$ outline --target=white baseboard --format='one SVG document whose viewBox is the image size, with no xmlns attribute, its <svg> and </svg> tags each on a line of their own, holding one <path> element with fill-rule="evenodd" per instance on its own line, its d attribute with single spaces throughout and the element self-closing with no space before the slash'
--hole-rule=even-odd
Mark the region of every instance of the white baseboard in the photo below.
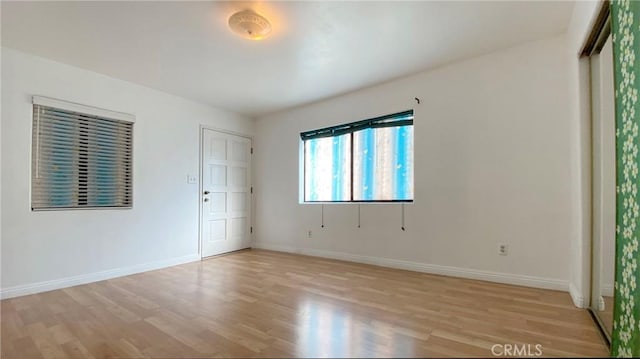
<svg viewBox="0 0 640 359">
<path fill-rule="evenodd" d="M 568 281 L 539 277 L 502 273 L 480 270 L 407 261 L 359 255 L 340 252 L 295 247 L 264 242 L 254 242 L 253 248 L 258 248 L 277 251 L 295 253 L 319 257 L 335 259 L 401 269 L 433 274 L 479 280 L 538 288 L 568 291 L 569 287 Z"/>
<path fill-rule="evenodd" d="M 569 292 L 573 302 L 576 307 L 581 308 L 586 308 L 586 302 L 584 297 L 577 289 L 573 284 L 574 283 L 570 283 L 569 286 Z"/>
<path fill-rule="evenodd" d="M 269 250 L 281 252 L 293 253 L 297 253 L 297 251 L 295 247 L 287 245 L 283 245 L 266 242 L 260 242 L 254 241 L 252 244 L 252 248 Z"/>
<path fill-rule="evenodd" d="M 190 255 L 152 262 L 121 268 L 114 269 L 58 279 L 4 288 L 0 289 L 0 298 L 4 299 L 64 288 L 119 277 L 168 267 L 201 260 L 199 254 L 192 254 Z"/>
</svg>

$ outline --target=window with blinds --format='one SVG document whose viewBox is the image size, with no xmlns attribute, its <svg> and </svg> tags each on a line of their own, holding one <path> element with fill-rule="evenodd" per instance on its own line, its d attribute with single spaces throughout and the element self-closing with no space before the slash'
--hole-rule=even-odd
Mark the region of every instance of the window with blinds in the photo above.
<svg viewBox="0 0 640 359">
<path fill-rule="evenodd" d="M 133 126 L 132 115 L 109 111 L 41 97 L 34 97 L 33 109 L 32 158 L 32 183 L 31 204 L 32 210 L 99 208 L 132 208 L 132 146 Z"/>
<path fill-rule="evenodd" d="M 304 193 L 303 197 L 305 202 L 412 202 L 414 194 L 413 185 L 413 110 L 402 112 L 371 119 L 300 133 L 303 144 L 303 183 Z"/>
</svg>

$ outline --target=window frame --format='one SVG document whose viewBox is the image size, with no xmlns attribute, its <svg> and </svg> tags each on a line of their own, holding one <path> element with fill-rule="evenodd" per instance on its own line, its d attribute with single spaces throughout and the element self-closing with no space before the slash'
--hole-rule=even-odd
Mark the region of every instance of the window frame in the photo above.
<svg viewBox="0 0 640 359">
<path fill-rule="evenodd" d="M 133 183 L 134 177 L 134 125 L 136 120 L 135 115 L 127 113 L 114 111 L 105 109 L 47 97 L 46 96 L 32 96 L 31 115 L 31 134 L 30 157 L 29 207 L 32 212 L 51 211 L 97 210 L 115 210 L 132 209 L 134 201 L 134 187 Z M 36 106 L 47 107 L 71 113 L 75 113 L 80 116 L 93 117 L 99 119 L 124 122 L 130 123 L 130 135 L 131 139 L 129 153 L 129 170 L 127 174 L 129 179 L 129 185 L 128 189 L 129 197 L 128 203 L 124 205 L 82 205 L 64 206 L 34 207 L 34 166 L 38 165 L 34 162 L 37 155 L 34 151 L 36 151 L 34 132 L 36 128 L 35 120 L 36 116 L 35 110 Z"/>
<path fill-rule="evenodd" d="M 300 176 L 300 204 L 347 204 L 351 203 L 358 204 L 373 204 L 377 203 L 381 204 L 402 203 L 400 204 L 414 203 L 415 199 L 415 190 L 411 199 L 396 199 L 386 200 L 382 199 L 366 200 L 358 200 L 354 199 L 354 133 L 360 131 L 367 129 L 408 126 L 414 128 L 414 123 L 415 113 L 413 109 L 408 110 L 378 117 L 319 129 L 307 131 L 300 133 L 300 160 L 302 172 Z M 307 168 L 306 153 L 308 140 L 320 138 L 330 138 L 340 136 L 346 134 L 350 135 L 350 200 L 306 200 L 306 184 Z M 410 115 L 411 119 L 396 120 Z"/>
</svg>

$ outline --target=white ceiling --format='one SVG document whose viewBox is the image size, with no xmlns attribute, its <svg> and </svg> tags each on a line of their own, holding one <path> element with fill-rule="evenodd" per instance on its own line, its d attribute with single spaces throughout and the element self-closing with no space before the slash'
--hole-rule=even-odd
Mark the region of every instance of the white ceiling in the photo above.
<svg viewBox="0 0 640 359">
<path fill-rule="evenodd" d="M 486 53 L 527 41 L 548 37 L 566 31 L 574 2 L 513 1 L 483 2 L 237 2 L 10 2 L 2 1 L 2 45 L 87 69 L 251 116 L 256 116 L 315 101 L 434 67 L 449 62 Z M 232 12 L 252 8 L 271 20 L 274 29 L 270 37 L 261 41 L 246 40 L 232 33 L 226 25 Z"/>
</svg>

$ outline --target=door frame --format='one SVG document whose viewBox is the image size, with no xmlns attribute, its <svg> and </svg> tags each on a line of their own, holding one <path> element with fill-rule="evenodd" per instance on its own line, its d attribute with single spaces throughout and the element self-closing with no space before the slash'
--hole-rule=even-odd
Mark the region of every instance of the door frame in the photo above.
<svg viewBox="0 0 640 359">
<path fill-rule="evenodd" d="M 204 146 L 204 134 L 205 130 L 213 131 L 229 135 L 232 135 L 248 139 L 250 141 L 251 147 L 249 162 L 250 173 L 251 173 L 249 180 L 249 187 L 253 189 L 253 137 L 245 133 L 238 132 L 207 125 L 200 124 L 199 129 L 199 140 L 198 183 L 198 255 L 201 261 L 207 257 L 203 257 L 202 229 L 203 223 L 203 218 L 202 203 L 204 198 L 203 191 L 203 166 L 204 158 L 203 154 Z M 251 189 L 249 196 L 249 226 L 253 229 L 254 211 L 253 191 Z M 253 233 L 250 230 L 249 237 L 249 241 L 252 242 Z"/>
</svg>

